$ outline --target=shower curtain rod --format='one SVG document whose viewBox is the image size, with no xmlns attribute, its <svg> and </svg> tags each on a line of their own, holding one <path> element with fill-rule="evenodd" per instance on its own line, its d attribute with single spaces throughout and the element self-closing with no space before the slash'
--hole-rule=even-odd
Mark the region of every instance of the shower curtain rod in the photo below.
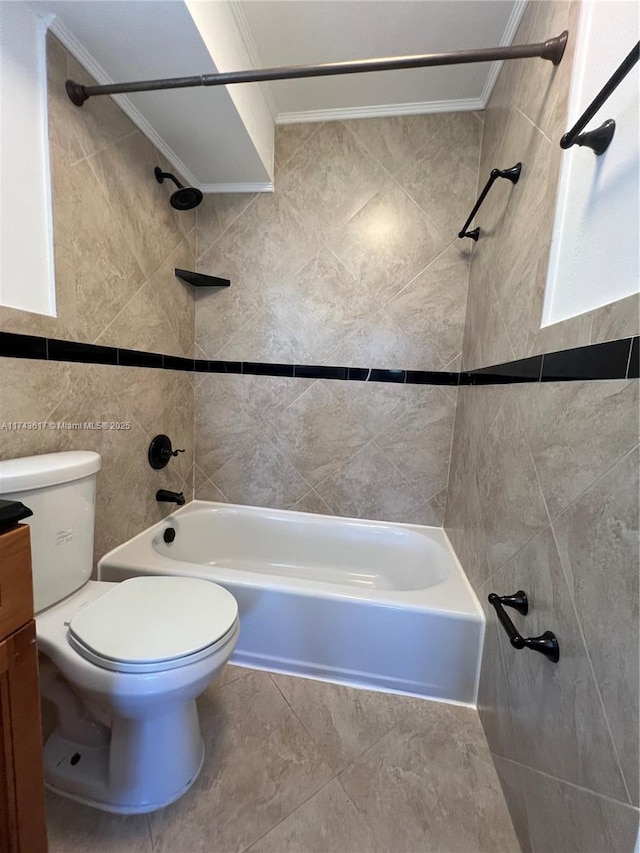
<svg viewBox="0 0 640 853">
<path fill-rule="evenodd" d="M 539 57 L 558 65 L 563 57 L 569 32 L 565 31 L 558 36 L 541 43 L 501 47 L 464 50 L 444 53 L 326 63 L 322 64 L 261 69 L 122 83 L 88 86 L 69 80 L 65 83 L 68 96 L 75 105 L 80 106 L 89 98 L 98 95 L 108 95 L 189 87 L 226 85 L 235 83 L 264 82 L 282 79 L 292 79 L 402 69 Z"/>
</svg>

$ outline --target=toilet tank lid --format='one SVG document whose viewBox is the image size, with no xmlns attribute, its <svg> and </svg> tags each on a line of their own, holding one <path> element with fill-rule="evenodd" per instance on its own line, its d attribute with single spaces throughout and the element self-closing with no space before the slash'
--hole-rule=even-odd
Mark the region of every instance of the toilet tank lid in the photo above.
<svg viewBox="0 0 640 853">
<path fill-rule="evenodd" d="M 91 451 L 66 451 L 0 461 L 0 495 L 25 491 L 68 482 L 80 479 L 95 473 L 101 469 L 101 458 L 98 453 Z"/>
</svg>

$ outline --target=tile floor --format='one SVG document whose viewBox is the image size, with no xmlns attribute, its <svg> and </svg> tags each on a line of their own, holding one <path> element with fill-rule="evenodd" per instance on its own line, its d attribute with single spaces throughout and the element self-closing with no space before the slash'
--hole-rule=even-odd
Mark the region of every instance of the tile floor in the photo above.
<svg viewBox="0 0 640 853">
<path fill-rule="evenodd" d="M 472 709 L 228 666 L 219 680 L 198 700 L 207 752 L 202 773 L 190 791 L 176 803 L 152 815 L 122 817 L 106 814 L 52 795 L 48 797 L 49 853 L 374 853 L 517 853 L 519 849 L 477 713 Z"/>
</svg>

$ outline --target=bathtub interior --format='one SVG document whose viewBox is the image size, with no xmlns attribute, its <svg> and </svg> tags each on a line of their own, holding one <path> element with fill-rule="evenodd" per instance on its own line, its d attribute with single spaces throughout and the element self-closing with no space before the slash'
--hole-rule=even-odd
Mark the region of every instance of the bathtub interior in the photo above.
<svg viewBox="0 0 640 853">
<path fill-rule="evenodd" d="M 438 584 L 447 576 L 449 556 L 444 545 L 429 528 L 415 529 L 405 526 L 346 519 L 337 525 L 332 517 L 294 512 L 267 511 L 194 501 L 190 513 L 176 513 L 170 524 L 177 534 L 171 542 L 165 542 L 164 531 L 152 537 L 153 548 L 159 555 L 176 561 L 270 575 L 382 590 L 418 590 Z"/>
</svg>

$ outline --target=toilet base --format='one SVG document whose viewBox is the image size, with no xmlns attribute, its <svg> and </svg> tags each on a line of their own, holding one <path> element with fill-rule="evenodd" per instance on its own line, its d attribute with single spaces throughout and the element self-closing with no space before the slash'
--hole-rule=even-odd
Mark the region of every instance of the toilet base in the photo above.
<svg viewBox="0 0 640 853">
<path fill-rule="evenodd" d="M 173 803 L 189 790 L 198 777 L 204 761 L 204 748 L 203 746 L 202 759 L 196 773 L 190 781 L 170 798 L 162 802 L 142 806 L 120 805 L 92 799 L 86 796 L 71 792 L 45 780 L 45 788 L 53 793 L 99 810 L 117 814 L 139 814 L 148 813 L 159 810 Z"/>
<path fill-rule="evenodd" d="M 123 814 L 147 813 L 163 808 L 182 796 L 198 778 L 204 759 L 204 745 L 197 722 L 196 702 L 187 702 L 179 711 L 162 718 L 144 722 L 119 719 L 114 722 L 110 740 L 107 744 L 93 746 L 66 738 L 57 728 L 46 741 L 43 755 L 46 787 L 57 794 L 108 812 Z"/>
</svg>

